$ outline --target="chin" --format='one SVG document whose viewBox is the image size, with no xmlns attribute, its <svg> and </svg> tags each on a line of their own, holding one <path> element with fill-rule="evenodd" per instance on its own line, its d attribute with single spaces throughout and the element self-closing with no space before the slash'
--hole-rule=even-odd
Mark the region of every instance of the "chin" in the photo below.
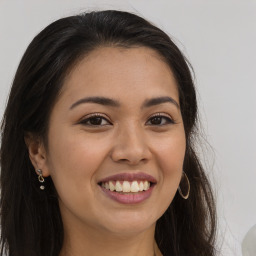
<svg viewBox="0 0 256 256">
<path fill-rule="evenodd" d="M 118 216 L 115 216 L 115 217 L 108 220 L 105 217 L 105 222 L 104 223 L 105 229 L 112 233 L 120 235 L 130 235 L 145 232 L 146 230 L 150 230 L 152 228 L 154 229 L 157 219 L 150 215 L 151 216 L 146 216 L 142 214 L 129 212 L 124 214 L 119 212 Z"/>
</svg>

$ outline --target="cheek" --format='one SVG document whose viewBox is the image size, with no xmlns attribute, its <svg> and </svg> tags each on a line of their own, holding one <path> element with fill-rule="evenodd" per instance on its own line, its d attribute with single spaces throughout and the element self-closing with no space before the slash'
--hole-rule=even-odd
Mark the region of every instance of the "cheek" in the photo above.
<svg viewBox="0 0 256 256">
<path fill-rule="evenodd" d="M 66 129 L 63 131 L 59 130 L 59 133 L 52 133 L 53 140 L 49 147 L 50 149 L 49 153 L 51 160 L 57 164 L 62 165 L 63 168 L 66 168 L 67 165 L 72 166 L 71 170 L 74 170 L 83 168 L 90 169 L 91 164 L 94 164 L 98 162 L 96 159 L 101 157 L 104 150 L 104 144 L 102 140 L 98 140 L 94 138 L 94 136 L 86 135 L 84 131 L 73 131 L 70 129 Z M 80 165 L 85 162 L 87 164 Z"/>
<path fill-rule="evenodd" d="M 173 175 L 177 172 L 181 172 L 182 170 L 186 147 L 185 133 L 184 133 L 183 129 L 180 129 L 175 132 L 169 136 L 167 134 L 166 138 L 157 143 L 157 141 L 156 140 L 154 144 L 156 145 L 154 154 L 156 154 L 157 155 L 158 163 L 161 167 L 164 173 L 164 175 Z"/>
<path fill-rule="evenodd" d="M 94 175 L 97 170 L 104 160 L 106 152 L 106 150 L 102 144 L 101 141 L 93 140 L 89 137 L 86 137 L 83 132 L 79 132 L 74 135 L 67 132 L 56 134 L 54 140 L 49 146 L 50 149 L 49 154 L 49 171 L 51 175 L 57 190 L 59 193 L 64 190 L 74 191 L 81 192 L 85 190 L 91 190 L 91 185 L 94 181 Z"/>
<path fill-rule="evenodd" d="M 56 135 L 53 143 L 48 147 L 52 150 L 49 152 L 50 160 L 49 165 L 51 176 L 59 197 L 61 212 L 64 219 L 71 214 L 81 219 L 86 218 L 91 220 L 94 215 L 90 213 L 95 211 L 95 196 L 97 196 L 96 185 L 96 181 L 95 177 L 99 168 L 105 160 L 107 149 L 106 150 L 107 144 L 102 140 L 95 140 L 86 136 L 81 132 L 79 132 L 75 135 L 66 133 Z"/>
<path fill-rule="evenodd" d="M 181 172 L 182 170 L 185 153 L 185 143 L 174 143 L 170 142 L 170 144 L 165 144 L 158 153 L 159 157 L 159 163 L 161 166 L 165 176 L 174 175 L 178 172 Z"/>
<path fill-rule="evenodd" d="M 165 209 L 169 206 L 175 195 L 177 191 L 180 181 L 182 173 L 186 146 L 185 138 L 184 133 L 180 132 L 175 136 L 171 136 L 159 145 L 155 153 L 157 156 L 157 164 L 160 171 L 161 169 L 160 176 L 160 186 L 162 197 L 158 199 L 160 200 Z"/>
</svg>

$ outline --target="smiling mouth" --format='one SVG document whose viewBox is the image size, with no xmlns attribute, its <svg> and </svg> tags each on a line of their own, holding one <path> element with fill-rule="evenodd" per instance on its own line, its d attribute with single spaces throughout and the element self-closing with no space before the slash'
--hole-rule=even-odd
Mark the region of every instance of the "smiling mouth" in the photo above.
<svg viewBox="0 0 256 256">
<path fill-rule="evenodd" d="M 123 172 L 125 173 L 120 173 L 112 176 L 106 177 L 107 178 L 101 180 L 98 184 L 105 192 L 110 192 L 107 194 L 116 195 L 114 194 L 125 195 L 134 195 L 143 194 L 152 191 L 152 188 L 156 185 L 157 181 L 154 177 L 148 174 L 141 172 L 133 173 L 135 172 Z"/>
<path fill-rule="evenodd" d="M 110 191 L 112 191 L 120 193 L 136 193 L 149 190 L 151 186 L 155 185 L 151 182 L 146 180 L 147 181 L 136 181 L 138 180 L 130 181 L 125 181 L 127 180 L 122 181 L 116 180 L 118 181 L 111 180 L 106 182 L 101 182 L 99 185 L 104 188 Z"/>
<path fill-rule="evenodd" d="M 124 173 L 119 173 L 105 178 L 100 180 L 98 184 L 104 194 L 109 198 L 119 203 L 124 204 L 134 205 L 135 204 L 139 204 L 147 200 L 151 195 L 157 182 L 157 180 L 152 176 L 146 173 L 142 172 L 122 172 Z"/>
</svg>

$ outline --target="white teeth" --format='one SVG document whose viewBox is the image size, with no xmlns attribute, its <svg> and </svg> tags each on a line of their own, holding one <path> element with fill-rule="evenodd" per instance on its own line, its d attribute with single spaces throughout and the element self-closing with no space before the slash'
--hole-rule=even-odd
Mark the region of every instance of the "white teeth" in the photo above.
<svg viewBox="0 0 256 256">
<path fill-rule="evenodd" d="M 147 190 L 148 190 L 150 186 L 150 183 L 148 181 L 144 181 L 143 186 L 145 187 L 142 189 Z"/>
<path fill-rule="evenodd" d="M 123 190 L 121 183 L 118 181 L 117 181 L 115 186 L 115 190 L 118 192 L 122 192 Z"/>
<path fill-rule="evenodd" d="M 131 187 L 129 182 L 128 181 L 124 181 L 123 184 L 123 192 L 132 192 L 130 191 L 135 192 L 131 190 Z"/>
<path fill-rule="evenodd" d="M 139 191 L 143 191 L 144 187 L 142 180 L 139 184 Z"/>
<path fill-rule="evenodd" d="M 139 186 L 137 181 L 133 181 L 131 185 L 131 192 L 138 192 L 139 190 Z"/>
<path fill-rule="evenodd" d="M 129 192 L 135 193 L 148 190 L 150 187 L 150 182 L 148 181 L 139 181 L 139 182 L 135 180 L 135 181 L 130 182 L 128 181 L 111 181 L 102 183 L 102 185 L 101 186 L 111 191 L 122 192 L 127 193 L 131 193 Z"/>
<path fill-rule="evenodd" d="M 115 189 L 115 188 L 114 184 L 110 181 L 109 183 L 109 187 L 110 191 L 114 191 Z"/>
</svg>

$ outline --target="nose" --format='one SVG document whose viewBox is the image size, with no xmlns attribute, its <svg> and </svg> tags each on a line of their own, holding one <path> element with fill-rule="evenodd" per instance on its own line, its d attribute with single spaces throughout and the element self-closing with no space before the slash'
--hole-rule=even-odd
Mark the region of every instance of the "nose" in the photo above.
<svg viewBox="0 0 256 256">
<path fill-rule="evenodd" d="M 147 162 L 151 157 L 151 152 L 149 148 L 147 140 L 146 140 L 143 128 L 141 128 L 129 125 L 121 129 L 121 127 L 119 130 L 115 139 L 112 150 L 111 155 L 112 160 L 116 162 L 129 164 L 130 165 L 137 165 L 142 162 Z"/>
</svg>

